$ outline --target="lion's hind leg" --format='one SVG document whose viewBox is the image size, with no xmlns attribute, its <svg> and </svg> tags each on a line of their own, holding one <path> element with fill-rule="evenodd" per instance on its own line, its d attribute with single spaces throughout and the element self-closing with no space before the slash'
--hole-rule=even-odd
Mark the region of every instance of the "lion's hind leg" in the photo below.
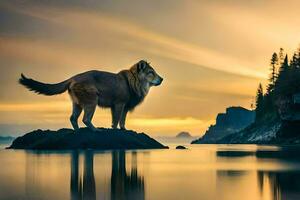
<svg viewBox="0 0 300 200">
<path fill-rule="evenodd" d="M 97 104 L 87 104 L 89 105 L 84 105 L 83 109 L 84 111 L 83 122 L 87 127 L 93 131 L 97 131 L 97 127 L 96 129 L 92 123 L 92 120 Z"/>
<path fill-rule="evenodd" d="M 86 83 L 77 83 L 73 84 L 70 90 L 70 92 L 73 102 L 76 102 L 83 110 L 84 111 L 83 122 L 87 127 L 93 131 L 97 131 L 97 130 L 92 123 L 92 119 L 98 102 L 98 91 L 96 87 L 92 84 L 88 82 L 84 82 Z"/>
<path fill-rule="evenodd" d="M 78 119 L 82 111 L 82 107 L 79 105 L 75 103 L 73 103 L 73 109 L 72 114 L 70 118 L 70 121 L 75 131 L 77 131 L 79 128 L 78 123 Z"/>
</svg>

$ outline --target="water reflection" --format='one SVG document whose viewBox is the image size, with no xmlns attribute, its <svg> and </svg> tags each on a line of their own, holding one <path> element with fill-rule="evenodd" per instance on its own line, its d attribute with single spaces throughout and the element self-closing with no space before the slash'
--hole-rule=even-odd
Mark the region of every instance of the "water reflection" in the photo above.
<svg viewBox="0 0 300 200">
<path fill-rule="evenodd" d="M 248 171 L 244 171 L 232 170 L 219 170 L 217 171 L 217 175 L 220 179 L 220 177 L 229 177 L 236 178 L 234 177 L 240 178 L 240 176 L 243 176 L 248 174 Z"/>
<path fill-rule="evenodd" d="M 145 199 L 144 178 L 138 174 L 137 165 L 137 153 L 132 151 L 131 156 L 131 168 L 130 173 L 126 173 L 126 155 L 124 151 L 113 151 L 112 154 L 112 166 L 110 184 L 110 194 L 111 200 L 141 200 Z M 83 199 L 94 200 L 96 199 L 96 188 L 94 172 L 94 151 L 85 151 L 83 155 L 84 155 L 83 169 L 83 176 L 80 172 L 80 164 L 79 153 L 76 151 L 71 153 L 71 175 L 70 182 L 71 200 L 79 200 Z"/>
<path fill-rule="evenodd" d="M 217 182 L 221 183 L 217 187 L 223 198 L 229 190 L 228 185 L 238 185 L 239 190 L 234 193 L 242 193 L 246 192 L 254 194 L 257 188 L 261 199 L 276 200 L 296 200 L 300 199 L 300 174 L 298 162 L 294 162 L 299 160 L 299 146 L 294 147 L 281 147 L 280 150 L 272 149 L 247 150 L 243 149 L 216 150 L 216 156 L 218 161 L 229 162 L 236 162 L 240 163 L 245 162 L 250 164 L 253 160 L 256 163 L 266 163 L 267 168 L 274 168 L 274 171 L 265 171 L 257 170 L 259 171 L 247 170 L 243 171 L 229 170 L 217 170 Z M 278 162 L 279 162 L 285 166 L 283 170 L 277 169 L 278 166 L 272 164 Z M 257 180 L 256 186 L 256 187 L 252 187 L 249 185 L 250 179 Z M 222 185 L 225 185 L 225 189 L 222 190 Z M 287 170 L 290 166 L 292 170 Z M 230 199 L 227 196 L 225 199 Z"/>
<path fill-rule="evenodd" d="M 71 158 L 71 179 L 70 183 L 71 199 L 74 200 L 87 199 L 92 200 L 96 199 L 96 194 L 95 181 L 93 165 L 94 154 L 93 151 L 85 151 L 84 154 L 84 162 L 83 179 L 79 174 L 79 155 L 77 151 L 76 151 L 72 153 Z"/>
<path fill-rule="evenodd" d="M 260 186 L 260 190 L 262 194 L 269 192 L 272 197 L 272 199 L 277 200 L 283 199 L 283 200 L 287 199 L 291 199 L 291 200 L 295 199 L 300 199 L 300 192 L 299 194 L 300 188 L 300 171 L 296 172 L 267 172 L 259 171 L 258 174 L 258 185 Z"/>
<path fill-rule="evenodd" d="M 138 175 L 137 166 L 137 156 L 136 152 L 132 152 L 132 160 L 131 171 L 129 175 L 127 174 L 126 169 L 126 159 L 125 152 L 123 151 L 117 151 L 112 153 L 112 163 L 111 186 L 111 199 L 114 200 L 141 200 L 145 199 L 144 182 L 144 178 Z"/>
<path fill-rule="evenodd" d="M 79 181 L 79 155 L 77 151 L 76 151 L 72 153 L 71 158 L 71 179 L 70 184 L 71 198 L 72 200 L 76 200 L 81 199 L 82 195 L 82 192 L 81 187 L 82 189 L 81 178 Z"/>
<path fill-rule="evenodd" d="M 183 199 L 196 200 L 279 200 L 294 200 L 300 199 L 300 160 L 295 158 L 296 152 L 295 148 L 286 150 L 266 147 L 258 149 L 254 146 L 222 146 L 212 145 L 189 148 L 189 151 L 179 151 L 174 149 L 164 150 L 122 151 L 67 151 L 63 152 L 27 151 L 18 151 L 6 150 L 0 151 L 1 168 L 0 173 L 0 200 L 28 199 L 33 200 L 67 200 L 96 199 L 109 200 L 166 199 L 179 200 Z"/>
</svg>

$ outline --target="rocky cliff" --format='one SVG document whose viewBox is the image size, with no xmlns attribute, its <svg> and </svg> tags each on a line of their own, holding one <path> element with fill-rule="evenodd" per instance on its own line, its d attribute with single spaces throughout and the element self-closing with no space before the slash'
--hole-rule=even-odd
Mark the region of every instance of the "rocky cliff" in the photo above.
<svg viewBox="0 0 300 200">
<path fill-rule="evenodd" d="M 253 111 L 248 110 L 242 107 L 231 107 L 227 108 L 225 113 L 221 113 L 217 115 L 216 119 L 216 123 L 215 125 L 211 125 L 202 137 L 198 139 L 193 141 L 192 144 L 203 143 L 215 143 L 222 138 L 229 135 L 233 133 L 235 133 L 245 128 L 254 122 L 255 118 L 255 112 Z"/>
<path fill-rule="evenodd" d="M 272 120 L 267 120 L 263 122 L 254 123 L 239 132 L 228 135 L 216 141 L 215 143 L 224 144 L 276 144 L 285 145 L 296 144 L 300 144 L 300 121 L 283 121 L 279 119 L 274 119 Z"/>
</svg>

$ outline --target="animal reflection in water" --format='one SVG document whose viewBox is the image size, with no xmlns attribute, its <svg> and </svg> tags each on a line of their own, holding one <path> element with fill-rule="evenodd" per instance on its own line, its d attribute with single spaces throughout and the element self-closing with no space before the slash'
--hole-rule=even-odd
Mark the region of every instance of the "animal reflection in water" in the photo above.
<svg viewBox="0 0 300 200">
<path fill-rule="evenodd" d="M 89 199 L 96 199 L 96 195 L 95 182 L 93 166 L 93 152 L 87 151 L 86 150 L 84 157 L 84 164 L 83 179 L 83 183 L 82 180 L 82 176 L 79 177 L 79 156 L 78 152 L 74 152 L 72 155 L 71 162 L 71 184 L 70 182 L 71 198 L 72 200 Z"/>
<path fill-rule="evenodd" d="M 130 176 L 126 173 L 126 156 L 124 151 L 116 151 L 112 153 L 112 161 L 111 186 L 111 200 L 141 200 L 145 199 L 144 183 L 144 179 L 138 175 L 137 168 L 137 156 L 135 152 L 132 153 L 132 160 Z M 84 154 L 83 176 L 79 173 L 79 153 L 77 152 L 72 153 L 71 164 L 71 179 L 70 183 L 71 197 L 72 200 L 92 200 L 96 199 L 96 185 L 93 166 L 93 157 L 94 159 L 93 151 L 86 151 Z"/>
</svg>

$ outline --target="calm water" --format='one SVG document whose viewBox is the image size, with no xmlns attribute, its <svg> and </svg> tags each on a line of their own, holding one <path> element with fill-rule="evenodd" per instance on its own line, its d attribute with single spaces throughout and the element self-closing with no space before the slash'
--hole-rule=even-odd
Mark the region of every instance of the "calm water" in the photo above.
<svg viewBox="0 0 300 200">
<path fill-rule="evenodd" d="M 0 199 L 8 200 L 13 199 L 47 199 L 51 200 L 104 199 L 121 200 L 126 199 L 169 200 L 254 200 L 259 199 L 263 200 L 280 199 L 300 199 L 300 160 L 295 156 L 281 158 L 273 155 L 272 152 L 281 152 L 281 148 L 272 146 L 238 145 L 191 145 L 188 150 L 175 150 L 172 144 L 171 149 L 162 150 L 116 151 L 87 151 L 43 152 L 16 150 L 0 150 L 0 161 L 1 165 L 0 176 Z M 259 150 L 269 151 L 269 155 L 256 156 L 255 152 Z"/>
</svg>

